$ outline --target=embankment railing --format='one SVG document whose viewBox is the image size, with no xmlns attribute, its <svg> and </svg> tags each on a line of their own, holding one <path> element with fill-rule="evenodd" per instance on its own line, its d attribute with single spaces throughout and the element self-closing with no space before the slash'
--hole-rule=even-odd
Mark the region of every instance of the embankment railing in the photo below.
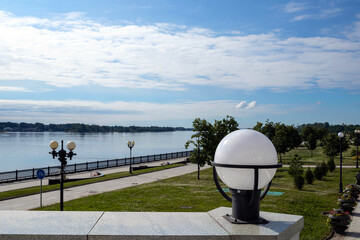
<svg viewBox="0 0 360 240">
<path fill-rule="evenodd" d="M 29 179 L 35 179 L 37 170 L 42 169 L 45 171 L 45 177 L 50 176 L 54 176 L 59 175 L 60 166 L 47 166 L 49 167 L 36 168 L 4 172 L 0 172 L 0 183 L 17 181 Z M 116 159 L 97 161 L 82 163 L 68 164 L 65 169 L 65 173 L 72 173 L 88 171 L 107 168 L 123 166 L 130 164 L 130 158 L 122 158 L 120 159 Z M 166 153 L 162 154 L 148 155 L 144 156 L 132 157 L 132 164 L 146 163 L 149 162 L 166 160 L 184 157 L 188 157 L 192 151 L 181 151 L 183 152 Z"/>
</svg>

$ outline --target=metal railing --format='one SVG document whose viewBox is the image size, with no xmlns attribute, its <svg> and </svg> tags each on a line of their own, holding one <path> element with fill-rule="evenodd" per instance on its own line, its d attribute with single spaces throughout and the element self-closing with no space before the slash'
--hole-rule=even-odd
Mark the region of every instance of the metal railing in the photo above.
<svg viewBox="0 0 360 240">
<path fill-rule="evenodd" d="M 10 182 L 23 180 L 30 179 L 35 179 L 37 170 L 42 169 L 45 171 L 45 177 L 50 176 L 54 176 L 59 175 L 60 166 L 47 166 L 49 167 L 27 169 L 23 170 L 19 170 L 4 172 L 0 172 L 0 183 Z M 116 159 L 97 161 L 91 162 L 70 164 L 65 167 L 65 173 L 72 173 L 88 171 L 107 168 L 123 166 L 130 164 L 130 158 L 123 158 L 121 159 Z M 166 153 L 162 154 L 148 155 L 144 156 L 132 157 L 132 164 L 146 163 L 149 162 L 166 160 L 190 156 L 192 151 L 181 151 L 183 152 Z"/>
</svg>

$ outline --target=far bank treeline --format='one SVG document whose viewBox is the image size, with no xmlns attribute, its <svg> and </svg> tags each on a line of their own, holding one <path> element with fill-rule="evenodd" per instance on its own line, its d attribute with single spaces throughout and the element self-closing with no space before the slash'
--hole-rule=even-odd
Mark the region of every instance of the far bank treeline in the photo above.
<svg viewBox="0 0 360 240">
<path fill-rule="evenodd" d="M 181 131 L 187 131 L 192 129 L 180 127 L 167 127 L 151 126 L 147 127 L 139 126 L 127 126 L 129 127 L 121 126 L 108 126 L 90 125 L 78 123 L 58 124 L 48 124 L 48 125 L 41 123 L 28 123 L 20 122 L 22 123 L 4 122 L 0 122 L 0 131 L 32 132 L 75 132 L 79 133 L 92 132 L 97 132 L 95 133 L 104 132 L 104 133 L 111 132 L 158 132 Z"/>
</svg>

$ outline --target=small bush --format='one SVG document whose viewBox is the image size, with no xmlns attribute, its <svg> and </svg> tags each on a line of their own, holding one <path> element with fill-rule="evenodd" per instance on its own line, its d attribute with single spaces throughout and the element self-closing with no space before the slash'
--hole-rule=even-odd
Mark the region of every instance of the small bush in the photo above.
<svg viewBox="0 0 360 240">
<path fill-rule="evenodd" d="M 311 184 L 314 182 L 314 176 L 310 168 L 309 166 L 305 174 L 306 183 Z"/>
<path fill-rule="evenodd" d="M 314 175 L 317 180 L 321 180 L 322 179 L 324 175 L 323 174 L 323 170 L 321 166 L 322 165 L 318 165 L 315 167 L 314 174 Z"/>
<path fill-rule="evenodd" d="M 295 185 L 299 191 L 300 190 L 301 190 L 305 182 L 305 180 L 303 176 L 299 175 L 298 175 L 294 177 L 294 181 Z"/>
<path fill-rule="evenodd" d="M 327 163 L 328 169 L 331 173 L 332 172 L 335 170 L 336 166 L 333 158 L 330 158 Z"/>
<path fill-rule="evenodd" d="M 323 176 L 326 176 L 328 172 L 328 168 L 326 163 L 323 161 L 321 164 L 321 168 L 323 172 Z"/>
<path fill-rule="evenodd" d="M 351 156 L 356 156 L 356 149 L 353 149 L 351 152 Z"/>
<path fill-rule="evenodd" d="M 303 173 L 303 169 L 301 161 L 301 157 L 296 154 L 295 155 L 290 164 L 288 172 L 289 174 L 290 175 L 294 177 L 300 175 L 300 177 Z"/>
</svg>

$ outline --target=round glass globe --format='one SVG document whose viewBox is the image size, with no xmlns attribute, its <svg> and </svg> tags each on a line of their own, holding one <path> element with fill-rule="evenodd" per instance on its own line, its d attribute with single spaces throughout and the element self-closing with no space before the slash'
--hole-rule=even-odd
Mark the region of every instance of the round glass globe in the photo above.
<svg viewBox="0 0 360 240">
<path fill-rule="evenodd" d="M 338 135 L 339 138 L 343 138 L 344 137 L 344 133 L 343 132 L 339 132 Z"/>
<path fill-rule="evenodd" d="M 56 149 L 57 149 L 59 145 L 57 141 L 51 141 L 49 145 L 51 149 L 55 150 Z"/>
<path fill-rule="evenodd" d="M 276 150 L 271 141 L 264 135 L 258 131 L 247 129 L 241 129 L 233 132 L 224 137 L 219 144 L 215 153 L 215 163 L 221 164 L 242 165 L 273 165 L 278 163 Z M 244 190 L 253 190 L 254 186 L 254 169 L 248 168 L 234 168 L 216 167 L 217 172 L 221 180 L 230 188 Z M 276 172 L 276 168 L 272 169 L 259 169 L 259 174 L 258 189 L 260 189 L 268 184 L 273 178 Z"/>
<path fill-rule="evenodd" d="M 76 147 L 76 146 L 75 142 L 71 141 L 70 140 L 67 144 L 67 148 L 71 151 L 75 149 Z"/>
</svg>

